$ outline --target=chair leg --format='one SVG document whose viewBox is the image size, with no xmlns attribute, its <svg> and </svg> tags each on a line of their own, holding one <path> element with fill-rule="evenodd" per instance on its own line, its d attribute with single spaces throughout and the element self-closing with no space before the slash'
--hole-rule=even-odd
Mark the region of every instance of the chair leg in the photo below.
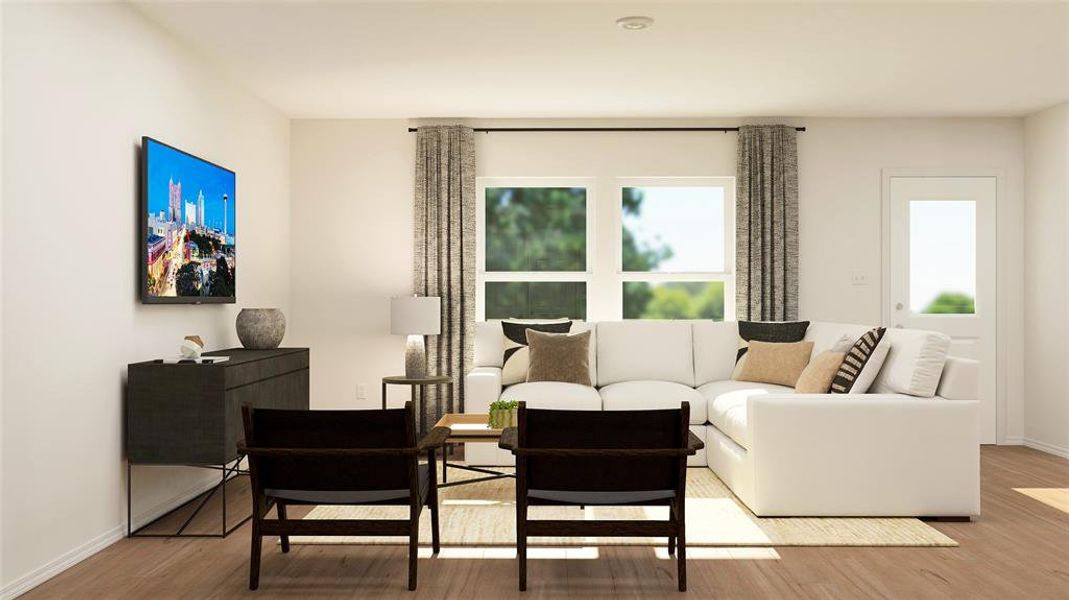
<svg viewBox="0 0 1069 600">
<path fill-rule="evenodd" d="M 432 537 L 432 552 L 435 556 L 439 554 L 440 550 L 440 541 L 439 520 L 438 501 L 436 497 L 432 501 L 430 508 L 431 515 Z M 435 491 L 435 497 L 437 495 Z"/>
<path fill-rule="evenodd" d="M 279 502 L 276 504 L 277 510 L 277 515 L 280 520 L 287 520 L 286 504 Z M 290 549 L 289 539 L 289 535 L 281 535 L 280 537 L 282 553 L 288 553 Z"/>
<path fill-rule="evenodd" d="M 519 591 L 526 591 L 527 587 L 527 541 L 526 526 L 527 514 L 526 507 L 517 505 L 517 549 L 518 571 L 518 583 Z"/>
<path fill-rule="evenodd" d="M 409 569 L 408 588 L 411 592 L 417 589 L 417 572 L 418 550 L 418 513 L 413 518 L 409 538 Z"/>
<path fill-rule="evenodd" d="M 675 536 L 669 536 L 668 541 L 668 548 L 667 546 L 668 554 L 671 556 L 675 554 L 676 544 L 676 540 Z M 674 505 L 670 505 L 670 515 L 669 517 L 671 521 L 676 522 L 676 517 L 675 510 Z"/>
<path fill-rule="evenodd" d="M 518 570 L 519 584 L 518 582 L 519 591 L 526 591 L 527 587 L 527 545 L 526 536 L 518 538 L 517 545 Z"/>
<path fill-rule="evenodd" d="M 260 535 L 258 526 L 254 523 L 252 528 L 250 562 L 250 569 L 249 590 L 258 590 L 259 580 L 262 545 L 262 536 Z"/>
<path fill-rule="evenodd" d="M 686 571 L 686 549 L 685 534 L 681 525 L 678 536 L 677 557 L 677 575 L 679 590 L 681 592 L 687 592 Z"/>
</svg>

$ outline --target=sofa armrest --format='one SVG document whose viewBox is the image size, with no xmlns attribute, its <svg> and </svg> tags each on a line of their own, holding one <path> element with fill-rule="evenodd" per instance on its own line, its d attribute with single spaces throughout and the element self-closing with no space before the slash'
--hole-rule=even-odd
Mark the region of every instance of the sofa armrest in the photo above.
<svg viewBox="0 0 1069 600">
<path fill-rule="evenodd" d="M 501 378 L 501 367 L 478 367 L 471 370 L 465 377 L 465 413 L 487 413 L 491 403 L 499 399 L 502 391 Z"/>
<path fill-rule="evenodd" d="M 917 398 L 900 395 L 867 395 L 772 394 L 748 399 L 748 431 L 754 471 L 754 511 L 762 516 L 801 514 L 816 516 L 970 516 L 979 514 L 979 403 L 975 401 L 949 401 L 938 398 Z"/>
<path fill-rule="evenodd" d="M 947 357 L 937 390 L 937 395 L 948 400 L 979 400 L 979 362 L 972 359 L 953 357 Z"/>
</svg>

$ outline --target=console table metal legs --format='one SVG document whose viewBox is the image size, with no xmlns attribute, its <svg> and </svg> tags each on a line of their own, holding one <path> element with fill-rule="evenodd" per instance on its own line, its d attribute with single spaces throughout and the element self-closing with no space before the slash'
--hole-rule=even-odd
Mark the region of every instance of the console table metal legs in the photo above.
<svg viewBox="0 0 1069 600">
<path fill-rule="evenodd" d="M 252 518 L 251 514 L 228 528 L 227 498 L 226 487 L 228 482 L 237 477 L 248 474 L 248 470 L 239 468 L 245 456 L 240 456 L 231 463 L 220 465 L 166 465 L 151 463 L 138 466 L 186 466 L 221 471 L 221 480 L 210 489 L 136 529 L 133 529 L 132 478 L 132 463 L 127 462 L 127 525 L 128 537 L 155 537 L 168 538 L 173 537 L 224 538 Z M 221 528 L 219 533 L 185 533 L 187 528 L 217 491 L 221 496 Z M 143 533 L 144 530 L 193 502 L 197 501 L 197 497 L 201 499 L 194 510 L 179 527 L 175 533 Z"/>
</svg>

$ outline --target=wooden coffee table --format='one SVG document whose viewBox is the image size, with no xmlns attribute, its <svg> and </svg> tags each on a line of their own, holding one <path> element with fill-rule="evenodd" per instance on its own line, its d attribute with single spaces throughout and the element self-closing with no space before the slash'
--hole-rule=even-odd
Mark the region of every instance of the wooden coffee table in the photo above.
<svg viewBox="0 0 1069 600">
<path fill-rule="evenodd" d="M 450 429 L 450 434 L 445 443 L 447 448 L 449 444 L 470 443 L 488 443 L 497 444 L 503 429 L 490 428 L 488 424 L 489 414 L 458 414 L 450 413 L 444 415 L 434 426 Z M 447 487 L 506 478 L 515 478 L 514 473 L 506 473 L 490 469 L 448 462 L 448 452 L 443 452 L 443 459 L 442 482 L 438 487 Z M 464 470 L 484 474 L 484 477 L 452 482 L 448 482 L 448 468 Z"/>
</svg>

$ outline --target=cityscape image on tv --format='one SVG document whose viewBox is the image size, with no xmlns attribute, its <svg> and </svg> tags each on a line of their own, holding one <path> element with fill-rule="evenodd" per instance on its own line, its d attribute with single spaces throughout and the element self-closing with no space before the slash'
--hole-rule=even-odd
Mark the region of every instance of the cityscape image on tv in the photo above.
<svg viewBox="0 0 1069 600">
<path fill-rule="evenodd" d="M 229 171 L 150 139 L 146 139 L 144 145 L 146 168 L 145 175 L 147 214 L 146 242 L 147 276 L 147 295 L 154 297 L 208 297 L 231 298 L 235 296 L 236 255 L 235 236 L 235 174 Z"/>
</svg>

